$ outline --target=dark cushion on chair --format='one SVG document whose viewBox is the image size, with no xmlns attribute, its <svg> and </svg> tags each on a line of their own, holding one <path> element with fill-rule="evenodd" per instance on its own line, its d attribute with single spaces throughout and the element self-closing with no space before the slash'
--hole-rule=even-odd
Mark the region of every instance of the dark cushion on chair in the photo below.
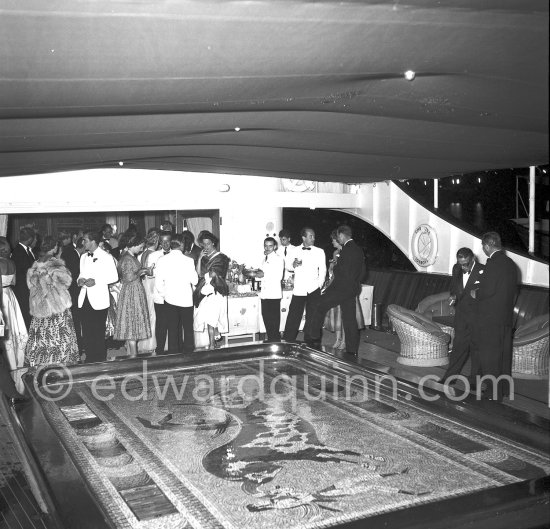
<svg viewBox="0 0 550 529">
<path fill-rule="evenodd" d="M 454 316 L 455 312 L 455 307 L 449 304 L 450 291 L 445 291 L 440 293 L 428 296 L 419 303 L 416 309 L 417 312 L 431 319 L 435 316 Z"/>
<path fill-rule="evenodd" d="M 446 340 L 446 341 L 450 341 L 450 335 L 442 331 L 440 326 L 434 323 L 427 317 L 419 313 L 397 305 L 391 304 L 387 309 L 388 316 L 396 318 L 408 324 L 417 329 Z"/>
<path fill-rule="evenodd" d="M 532 319 L 527 323 L 518 328 L 514 334 L 513 345 L 516 346 L 523 346 L 541 339 L 549 334 L 549 314 L 544 314 L 546 315 L 539 316 Z"/>
</svg>

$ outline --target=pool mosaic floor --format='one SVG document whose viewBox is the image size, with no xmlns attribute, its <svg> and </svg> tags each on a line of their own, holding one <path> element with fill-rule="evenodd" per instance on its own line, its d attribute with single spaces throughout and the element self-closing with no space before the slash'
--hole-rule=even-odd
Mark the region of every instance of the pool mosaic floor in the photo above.
<svg viewBox="0 0 550 529">
<path fill-rule="evenodd" d="M 507 440 L 460 425 L 400 396 L 395 400 L 390 388 L 380 388 L 377 395 L 370 394 L 369 381 L 352 383 L 312 364 L 304 366 L 296 359 L 269 361 L 251 361 L 211 366 L 204 369 L 171 373 L 119 384 L 109 400 L 99 401 L 88 384 L 77 384 L 69 396 L 58 403 L 47 403 L 46 411 L 72 456 L 84 471 L 103 506 L 120 527 L 173 527 L 184 527 L 188 519 L 193 526 L 266 528 L 327 526 L 492 487 L 544 476 L 550 472 L 550 461 L 546 454 L 527 449 Z"/>
<path fill-rule="evenodd" d="M 401 399 L 398 406 L 388 395 L 358 403 L 337 398 L 345 389 L 339 380 L 324 388 L 326 399 L 317 401 L 253 399 L 258 388 L 251 387 L 248 402 L 237 401 L 231 387 L 220 387 L 219 380 L 225 374 L 223 366 L 218 366 L 218 386 L 210 401 L 198 405 L 189 395 L 206 391 L 203 385 L 188 386 L 180 398 L 173 395 L 163 399 L 151 397 L 133 408 L 124 398 L 101 404 L 90 398 L 90 388 L 82 387 L 67 401 L 51 410 L 62 427 L 73 456 L 94 475 L 91 486 L 97 488 L 110 516 L 118 527 L 163 528 L 194 527 L 322 527 L 364 516 L 547 474 L 550 469 L 547 456 L 480 432 L 460 428 Z M 0 415 L 0 529 L 54 528 L 50 519 L 41 512 L 31 492 L 6 424 Z M 390 335 L 363 330 L 360 356 L 395 368 L 395 346 Z M 281 375 L 304 377 L 299 365 L 289 364 L 264 370 L 268 381 Z M 309 387 L 297 386 L 297 394 L 319 395 L 323 389 L 313 376 Z M 255 367 L 243 364 L 239 377 L 256 374 Z M 438 367 L 430 370 L 440 376 Z M 414 379 L 414 368 L 408 374 Z"/>
</svg>

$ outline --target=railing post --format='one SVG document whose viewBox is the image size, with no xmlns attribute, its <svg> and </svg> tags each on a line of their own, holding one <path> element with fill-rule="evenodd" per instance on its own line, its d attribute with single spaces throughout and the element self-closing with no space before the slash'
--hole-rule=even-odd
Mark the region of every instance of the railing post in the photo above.
<svg viewBox="0 0 550 529">
<path fill-rule="evenodd" d="M 535 166 L 530 166 L 529 175 L 529 246 L 528 251 L 532 254 L 535 250 Z"/>
<path fill-rule="evenodd" d="M 433 194 L 434 205 L 434 209 L 438 210 L 438 179 L 434 179 L 434 186 L 433 190 L 434 196 Z"/>
</svg>

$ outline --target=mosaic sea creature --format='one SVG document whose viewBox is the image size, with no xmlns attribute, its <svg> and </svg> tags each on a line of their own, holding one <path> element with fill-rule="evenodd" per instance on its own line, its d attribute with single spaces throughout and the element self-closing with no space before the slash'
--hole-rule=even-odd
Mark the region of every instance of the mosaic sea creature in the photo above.
<svg viewBox="0 0 550 529">
<path fill-rule="evenodd" d="M 226 413 L 223 421 L 208 420 L 203 418 L 199 418 L 195 416 L 187 423 L 177 423 L 171 422 L 173 418 L 173 413 L 168 413 L 154 424 L 149 420 L 138 416 L 136 419 L 146 428 L 155 430 L 172 431 L 187 431 L 185 430 L 196 431 L 200 430 L 209 431 L 214 431 L 214 436 L 223 434 L 234 421 L 234 419 L 230 414 Z"/>
<path fill-rule="evenodd" d="M 409 469 L 404 469 L 400 471 L 384 474 L 380 474 L 373 472 L 357 477 L 350 477 L 336 482 L 330 486 L 312 493 L 301 492 L 289 487 L 276 486 L 266 491 L 259 502 L 247 505 L 247 509 L 252 512 L 290 509 L 313 503 L 318 505 L 322 509 L 338 512 L 342 510 L 329 507 L 326 503 L 334 503 L 343 498 L 355 495 L 375 492 L 379 493 L 402 494 L 419 496 L 428 494 L 432 491 L 422 491 L 418 492 L 405 490 L 384 483 L 384 479 L 389 477 L 407 473 Z"/>
<path fill-rule="evenodd" d="M 231 412 L 236 416 L 241 425 L 241 429 L 233 440 L 211 451 L 204 456 L 202 463 L 204 468 L 210 473 L 226 480 L 241 481 L 243 490 L 250 494 L 257 494 L 260 486 L 273 480 L 283 467 L 282 462 L 301 460 L 316 462 L 346 463 L 359 464 L 362 456 L 359 452 L 327 446 L 320 441 L 312 424 L 298 415 L 287 411 L 281 407 L 264 402 L 256 401 L 243 408 L 232 408 Z"/>
</svg>

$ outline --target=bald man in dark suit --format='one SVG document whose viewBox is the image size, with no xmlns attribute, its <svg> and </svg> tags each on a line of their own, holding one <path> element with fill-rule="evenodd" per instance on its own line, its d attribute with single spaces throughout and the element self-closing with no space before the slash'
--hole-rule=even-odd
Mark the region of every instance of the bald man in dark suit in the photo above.
<svg viewBox="0 0 550 529">
<path fill-rule="evenodd" d="M 511 377 L 512 355 L 512 339 L 514 308 L 518 285 L 518 269 L 514 262 L 504 253 L 499 234 L 495 232 L 489 232 L 482 236 L 482 247 L 484 252 L 488 257 L 479 290 L 473 292 L 473 296 L 477 301 L 477 315 L 474 336 L 477 364 L 472 366 L 472 374 L 491 375 L 497 378 L 504 374 Z M 490 398 L 501 400 L 509 394 L 510 385 L 505 381 L 500 381 L 495 391 L 491 380 L 484 379 L 489 385 L 487 394 Z"/>
<path fill-rule="evenodd" d="M 337 228 L 337 238 L 342 247 L 338 261 L 334 269 L 334 279 L 322 295 L 321 295 L 311 322 L 311 345 L 315 347 L 320 345 L 323 321 L 328 310 L 333 307 L 340 305 L 342 313 L 342 320 L 345 336 L 346 353 L 357 357 L 360 338 L 356 317 L 356 297 L 361 293 L 361 280 L 365 272 L 364 256 L 360 247 L 353 241 L 351 228 L 345 224 Z"/>
</svg>

